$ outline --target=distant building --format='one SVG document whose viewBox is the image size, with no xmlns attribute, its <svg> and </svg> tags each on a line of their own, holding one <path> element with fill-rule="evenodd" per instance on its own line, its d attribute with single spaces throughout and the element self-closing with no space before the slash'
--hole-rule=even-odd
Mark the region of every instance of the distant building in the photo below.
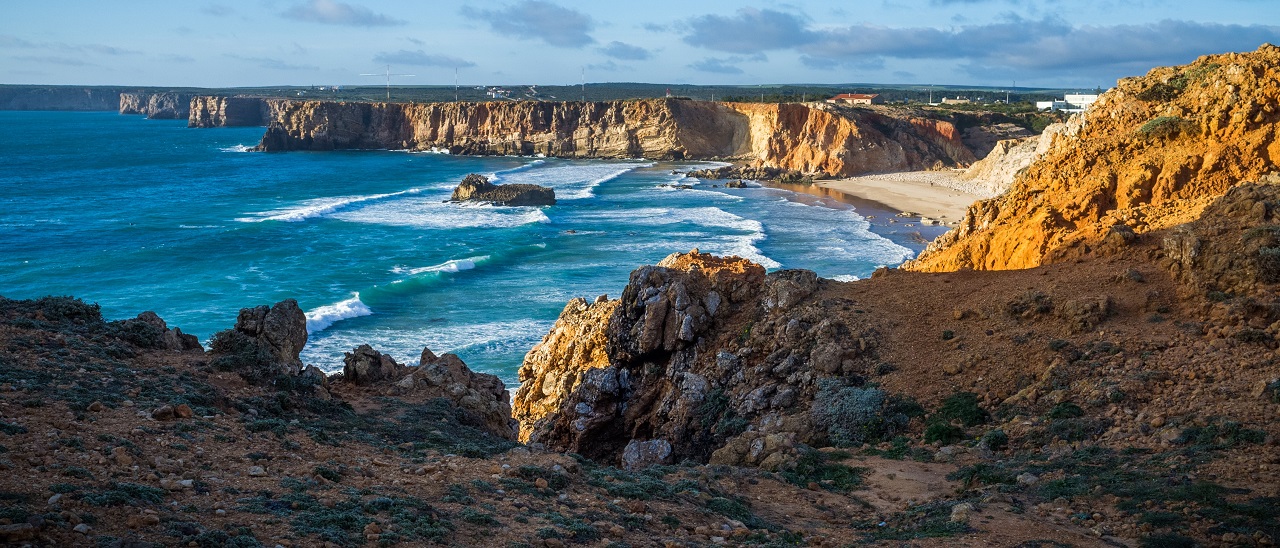
<svg viewBox="0 0 1280 548">
<path fill-rule="evenodd" d="M 1037 109 L 1042 110 L 1061 111 L 1073 113 L 1083 112 L 1089 108 L 1100 97 L 1096 94 L 1066 94 L 1063 100 L 1045 101 L 1040 101 L 1036 102 Z"/>
<path fill-rule="evenodd" d="M 971 104 L 973 101 L 970 99 L 957 96 L 956 98 L 948 98 L 944 97 L 942 100 L 942 104 Z"/>
<path fill-rule="evenodd" d="M 839 94 L 827 100 L 828 103 L 842 103 L 852 105 L 860 105 L 883 104 L 884 100 L 877 94 L 855 94 L 846 93 Z"/>
</svg>

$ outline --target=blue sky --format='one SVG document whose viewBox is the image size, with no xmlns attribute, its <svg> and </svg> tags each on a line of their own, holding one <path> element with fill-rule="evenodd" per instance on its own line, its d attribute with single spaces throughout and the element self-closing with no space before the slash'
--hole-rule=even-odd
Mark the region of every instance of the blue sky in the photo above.
<svg viewBox="0 0 1280 548">
<path fill-rule="evenodd" d="M 197 1 L 7 0 L 0 15 L 0 83 L 224 87 L 288 85 L 377 84 L 384 80 L 359 74 L 391 71 L 414 76 L 396 77 L 392 83 L 411 85 L 453 84 L 455 67 L 464 85 L 574 84 L 586 73 L 586 81 L 714 84 L 819 83 L 861 82 L 1009 86 L 1110 87 L 1117 78 L 1141 74 L 1153 66 L 1188 63 L 1201 54 L 1252 50 L 1264 42 L 1280 43 L 1280 3 L 1275 0 L 1075 0 L 868 0 L 848 2 L 794 0 L 783 4 L 712 0 L 648 0 L 641 2 L 538 0 L 474 3 L 383 0 L 285 0 Z"/>
</svg>

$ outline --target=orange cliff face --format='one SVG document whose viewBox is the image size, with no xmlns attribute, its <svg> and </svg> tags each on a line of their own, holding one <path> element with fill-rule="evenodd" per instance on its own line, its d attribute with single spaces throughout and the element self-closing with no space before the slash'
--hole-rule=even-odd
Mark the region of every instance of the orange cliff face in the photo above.
<svg viewBox="0 0 1280 548">
<path fill-rule="evenodd" d="M 961 226 L 936 240 L 918 259 L 904 264 L 903 268 L 916 271 L 993 270 L 1028 268 L 1072 258 L 1102 246 L 1109 234 L 1133 232 L 1139 234 L 1184 223 L 1196 218 L 1208 203 L 1238 183 L 1256 180 L 1280 165 L 1280 140 L 1276 134 L 1280 113 L 1280 48 L 1267 44 L 1254 52 L 1204 56 L 1188 66 L 1155 68 L 1145 76 L 1122 80 L 1083 115 L 1082 127 L 1076 135 L 1057 138 L 1050 150 L 1027 168 L 1004 195 L 973 204 Z"/>
<path fill-rule="evenodd" d="M 267 100 L 265 110 L 268 128 L 258 149 L 266 151 L 354 149 L 445 149 L 458 154 L 542 154 L 558 157 L 745 160 L 757 165 L 831 176 L 846 176 L 869 172 L 920 169 L 973 162 L 973 155 L 962 145 L 952 124 L 889 110 L 840 109 L 824 105 L 721 103 L 669 99 L 600 102 L 515 102 L 410 104 Z"/>
</svg>

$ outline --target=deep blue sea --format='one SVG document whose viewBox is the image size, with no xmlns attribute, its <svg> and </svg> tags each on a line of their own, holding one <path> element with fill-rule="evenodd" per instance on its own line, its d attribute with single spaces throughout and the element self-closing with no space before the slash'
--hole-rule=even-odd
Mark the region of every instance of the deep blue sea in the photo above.
<svg viewBox="0 0 1280 548">
<path fill-rule="evenodd" d="M 878 266 L 899 264 L 920 249 L 906 229 L 871 225 L 854 207 L 826 198 L 768 188 L 712 189 L 713 183 L 672 174 L 707 164 L 644 161 L 591 161 L 522 157 L 466 157 L 397 151 L 246 153 L 261 137 L 263 128 L 188 129 L 184 121 L 160 121 L 108 113 L 0 112 L 0 294 L 13 299 L 67 294 L 100 304 L 106 317 L 120 320 L 149 309 L 202 340 L 233 325 L 239 308 L 295 298 L 308 313 L 310 338 L 302 359 L 329 371 L 342 369 L 342 354 L 363 342 L 414 365 L 423 347 L 459 354 L 473 369 L 495 373 L 511 384 L 524 354 L 548 331 L 569 298 L 619 294 L 633 268 L 691 249 L 747 257 L 771 269 L 806 268 L 833 279 L 865 278 Z M 534 183 L 555 188 L 558 204 L 546 208 L 445 204 L 454 186 L 471 172 L 486 174 L 496 183 Z M 662 186 L 693 183 L 692 191 Z"/>
</svg>

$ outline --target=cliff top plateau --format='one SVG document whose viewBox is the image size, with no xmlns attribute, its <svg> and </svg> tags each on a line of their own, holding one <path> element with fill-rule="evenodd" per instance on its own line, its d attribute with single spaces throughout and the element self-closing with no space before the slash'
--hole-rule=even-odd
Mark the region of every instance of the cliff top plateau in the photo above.
<svg viewBox="0 0 1280 548">
<path fill-rule="evenodd" d="M 996 270 L 1022 268 L 1071 259 L 1090 252 L 1116 230 L 1144 233 L 1189 221 L 1235 183 L 1258 178 L 1280 167 L 1280 139 L 1277 135 L 1280 108 L 1280 48 L 1266 43 L 1254 52 L 1203 56 L 1187 66 L 1154 68 L 1146 76 L 1123 79 L 1075 122 L 1079 131 L 1059 137 L 1051 148 L 1020 174 L 1005 195 L 973 204 L 962 226 L 935 241 L 918 259 L 904 268 L 925 271 L 972 269 Z"/>
</svg>

